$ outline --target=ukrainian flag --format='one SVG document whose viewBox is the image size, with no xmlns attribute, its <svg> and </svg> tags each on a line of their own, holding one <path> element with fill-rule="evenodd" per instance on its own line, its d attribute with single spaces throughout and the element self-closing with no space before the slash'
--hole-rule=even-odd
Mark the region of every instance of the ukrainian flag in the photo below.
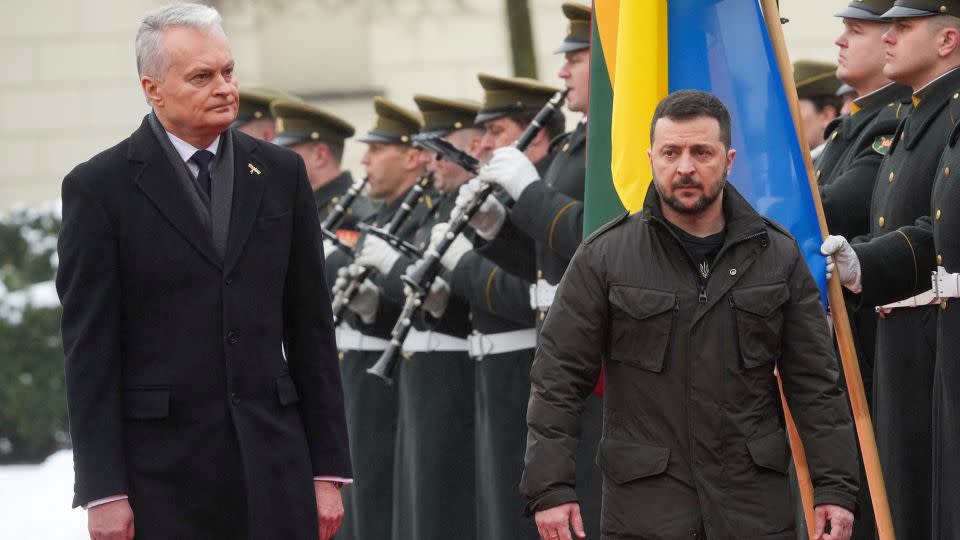
<svg viewBox="0 0 960 540">
<path fill-rule="evenodd" d="M 818 250 L 822 239 L 804 162 L 773 48 L 757 0 L 594 0 L 594 10 L 584 227 L 585 236 L 626 208 L 632 212 L 639 210 L 652 177 L 646 149 L 650 147 L 649 128 L 655 106 L 668 92 L 684 89 L 708 90 L 724 101 L 731 113 L 736 161 L 729 180 L 760 213 L 784 225 L 797 239 L 821 291 L 826 291 L 824 261 Z"/>
</svg>

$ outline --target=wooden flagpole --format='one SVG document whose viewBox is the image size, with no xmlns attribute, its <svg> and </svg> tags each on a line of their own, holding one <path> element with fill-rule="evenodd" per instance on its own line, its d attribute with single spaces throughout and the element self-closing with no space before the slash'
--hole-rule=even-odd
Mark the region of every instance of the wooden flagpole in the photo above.
<svg viewBox="0 0 960 540">
<path fill-rule="evenodd" d="M 828 300 L 830 305 L 843 368 L 871 496 L 876 522 L 879 540 L 894 540 L 895 536 L 873 429 L 842 291 L 838 276 L 834 274 L 828 285 Z M 776 56 L 791 112 L 800 143 L 821 231 L 824 237 L 829 234 L 810 155 L 799 118 L 798 99 L 780 20 L 779 10 L 775 0 L 761 0 L 762 11 Z M 804 473 L 809 483 L 808 471 L 804 461 Z M 808 528 L 811 537 L 814 529 Z M 791 444 L 795 443 L 791 434 Z"/>
</svg>

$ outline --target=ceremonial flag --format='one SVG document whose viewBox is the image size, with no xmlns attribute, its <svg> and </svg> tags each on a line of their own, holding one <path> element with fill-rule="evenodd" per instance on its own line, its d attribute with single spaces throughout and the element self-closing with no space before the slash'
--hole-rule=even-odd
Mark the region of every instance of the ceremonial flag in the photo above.
<svg viewBox="0 0 960 540">
<path fill-rule="evenodd" d="M 819 251 L 822 236 L 800 146 L 770 38 L 757 0 L 595 0 L 594 7 L 584 227 L 585 236 L 626 208 L 632 212 L 639 210 L 652 177 L 646 150 L 650 147 L 649 128 L 655 106 L 669 92 L 684 89 L 699 89 L 716 94 L 726 105 L 732 117 L 733 147 L 738 152 L 729 180 L 759 212 L 785 226 L 797 239 L 808 264 L 822 291 L 826 291 L 824 259 Z"/>
</svg>

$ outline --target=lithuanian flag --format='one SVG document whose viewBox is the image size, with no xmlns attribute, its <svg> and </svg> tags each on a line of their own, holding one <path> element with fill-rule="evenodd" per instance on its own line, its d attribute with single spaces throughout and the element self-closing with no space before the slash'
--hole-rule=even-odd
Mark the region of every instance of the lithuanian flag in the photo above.
<svg viewBox="0 0 960 540">
<path fill-rule="evenodd" d="M 669 92 L 684 89 L 699 89 L 713 93 L 722 99 L 732 114 L 733 146 L 738 152 L 729 179 L 760 213 L 782 224 L 797 238 L 821 290 L 825 292 L 824 259 L 819 252 L 821 235 L 801 149 L 791 117 L 784 87 L 758 2 L 754 0 L 595 0 L 593 27 L 584 228 L 585 236 L 626 209 L 632 212 L 639 210 L 652 177 L 646 151 L 650 146 L 650 123 L 655 106 Z"/>
</svg>

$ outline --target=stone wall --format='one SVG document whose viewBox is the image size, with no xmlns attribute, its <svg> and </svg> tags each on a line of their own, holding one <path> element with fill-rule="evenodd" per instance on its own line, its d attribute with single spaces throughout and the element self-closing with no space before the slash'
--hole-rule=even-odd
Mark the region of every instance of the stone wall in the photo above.
<svg viewBox="0 0 960 540">
<path fill-rule="evenodd" d="M 481 92 L 475 74 L 480 71 L 506 75 L 510 73 L 509 52 L 501 0 L 220 0 L 242 86 L 270 85 L 298 94 L 351 120 L 361 131 L 373 124 L 370 96 L 380 93 L 413 108 L 412 95 L 417 92 L 478 99 Z M 29 204 L 58 197 L 61 178 L 78 163 L 111 146 L 136 129 L 147 109 L 137 81 L 132 41 L 142 14 L 163 2 L 156 0 L 34 0 L 6 2 L 0 25 L 0 191 L 0 211 L 20 202 Z M 830 16 L 839 4 L 830 0 L 782 1 L 784 15 L 792 20 L 785 28 L 793 56 L 832 59 L 836 52 L 832 42 L 841 24 Z M 566 26 L 559 7 L 562 0 L 530 0 L 541 80 L 554 84 L 561 58 L 551 54 Z M 358 173 L 362 145 L 348 145 L 344 165 Z"/>
</svg>

